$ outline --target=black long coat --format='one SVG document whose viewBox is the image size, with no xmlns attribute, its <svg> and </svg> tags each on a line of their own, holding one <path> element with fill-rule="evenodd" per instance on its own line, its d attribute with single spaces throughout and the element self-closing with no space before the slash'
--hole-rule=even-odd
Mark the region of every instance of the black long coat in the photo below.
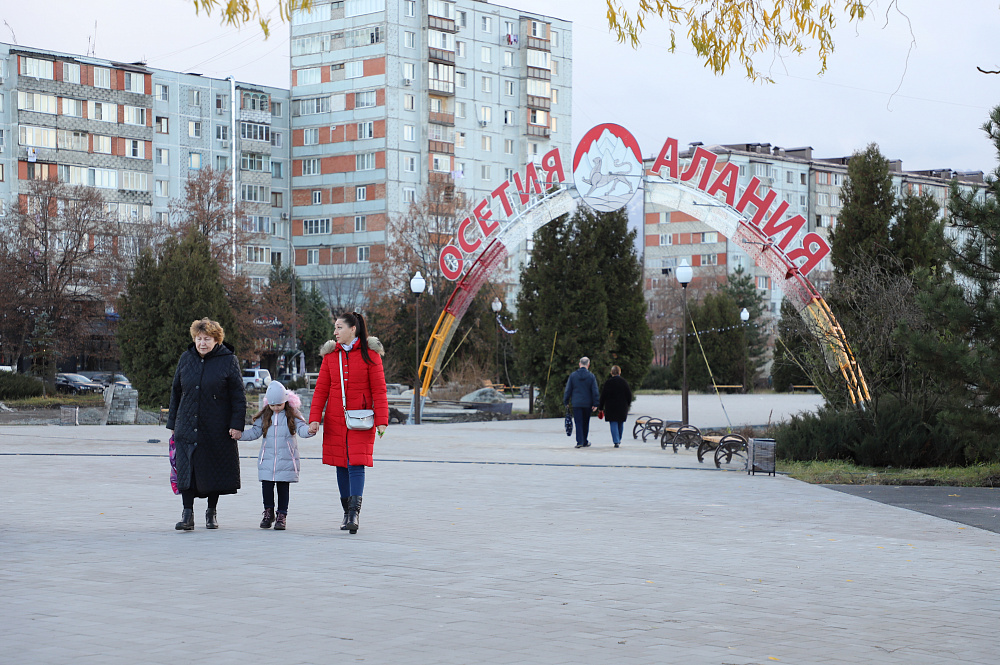
<svg viewBox="0 0 1000 665">
<path fill-rule="evenodd" d="M 233 494 L 241 487 L 238 446 L 229 433 L 229 429 L 244 430 L 246 415 L 246 400 L 239 363 L 231 345 L 224 343 L 216 347 L 202 358 L 192 343 L 180 358 L 173 381 L 167 427 L 173 430 L 177 453 L 176 459 L 179 490 L 194 489 L 200 498 L 213 494 Z M 192 468 L 194 472 L 194 486 L 192 487 Z"/>
<path fill-rule="evenodd" d="M 627 418 L 628 412 L 632 399 L 632 393 L 626 380 L 619 375 L 610 377 L 605 383 L 601 391 L 599 408 L 604 411 L 605 419 L 610 422 L 624 422 Z"/>
</svg>

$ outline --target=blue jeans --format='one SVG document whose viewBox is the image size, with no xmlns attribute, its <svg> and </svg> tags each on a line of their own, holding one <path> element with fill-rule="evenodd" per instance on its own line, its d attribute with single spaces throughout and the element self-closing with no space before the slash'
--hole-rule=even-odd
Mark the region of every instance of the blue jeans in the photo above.
<svg viewBox="0 0 1000 665">
<path fill-rule="evenodd" d="M 346 498 L 352 496 L 362 496 L 365 482 L 365 465 L 352 465 L 347 467 L 336 467 L 338 485 L 341 497 Z"/>
<path fill-rule="evenodd" d="M 574 425 L 576 429 L 576 439 L 577 445 L 583 445 L 587 443 L 587 439 L 589 432 L 590 415 L 591 407 L 581 408 L 574 407 L 572 410 L 573 412 Z"/>
<path fill-rule="evenodd" d="M 620 444 L 622 438 L 624 425 L 624 421 L 609 421 L 612 439 L 613 443 L 616 445 Z"/>
</svg>

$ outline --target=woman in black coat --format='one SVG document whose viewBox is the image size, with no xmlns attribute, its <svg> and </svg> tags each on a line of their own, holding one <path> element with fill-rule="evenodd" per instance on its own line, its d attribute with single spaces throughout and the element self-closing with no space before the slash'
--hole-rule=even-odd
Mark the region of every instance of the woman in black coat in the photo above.
<svg viewBox="0 0 1000 665">
<path fill-rule="evenodd" d="M 621 442 L 624 425 L 632 399 L 632 393 L 628 384 L 620 375 L 621 371 L 619 366 L 615 365 L 611 369 L 611 376 L 605 383 L 601 390 L 599 408 L 609 423 L 614 447 L 618 448 Z"/>
<path fill-rule="evenodd" d="M 207 498 L 206 529 L 218 529 L 216 509 L 220 494 L 235 494 L 240 487 L 239 455 L 237 442 L 245 426 L 246 402 L 239 363 L 231 345 L 223 343 L 224 330 L 218 322 L 206 318 L 193 322 L 190 331 L 193 342 L 181 356 L 173 380 L 167 428 L 172 430 L 176 448 L 177 484 L 182 496 L 183 505 L 182 520 L 175 525 L 176 530 L 194 530 L 193 504 L 195 497 Z"/>
</svg>

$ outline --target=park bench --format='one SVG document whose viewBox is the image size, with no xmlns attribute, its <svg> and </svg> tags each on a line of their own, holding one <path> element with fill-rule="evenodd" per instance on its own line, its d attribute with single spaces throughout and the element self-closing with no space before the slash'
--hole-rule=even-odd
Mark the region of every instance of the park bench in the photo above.
<svg viewBox="0 0 1000 665">
<path fill-rule="evenodd" d="M 698 447 L 697 456 L 699 462 L 703 462 L 706 454 L 714 451 L 714 461 L 717 468 L 722 468 L 722 464 L 731 465 L 734 457 L 743 462 L 742 467 L 746 468 L 747 452 L 747 439 L 743 435 L 732 433 L 727 434 L 709 434 L 701 437 L 701 442 Z"/>
<path fill-rule="evenodd" d="M 792 385 L 791 390 L 793 393 L 798 391 L 807 392 L 819 392 L 815 385 Z"/>
<path fill-rule="evenodd" d="M 670 422 L 663 427 L 660 438 L 661 444 L 661 449 L 666 449 L 668 445 L 672 446 L 674 453 L 677 453 L 680 446 L 684 446 L 685 449 L 695 448 L 699 446 L 701 442 L 701 432 L 697 427 L 690 425 L 684 425 L 680 422 Z"/>
<path fill-rule="evenodd" d="M 652 416 L 644 415 L 636 418 L 633 428 L 633 438 L 638 439 L 641 432 L 643 442 L 645 442 L 651 433 L 657 436 L 661 427 L 663 426 L 663 420 Z"/>
<path fill-rule="evenodd" d="M 734 385 L 717 385 L 715 386 L 718 390 L 723 391 L 723 390 L 728 392 L 730 391 L 743 392 L 743 385 L 739 384 Z"/>
</svg>

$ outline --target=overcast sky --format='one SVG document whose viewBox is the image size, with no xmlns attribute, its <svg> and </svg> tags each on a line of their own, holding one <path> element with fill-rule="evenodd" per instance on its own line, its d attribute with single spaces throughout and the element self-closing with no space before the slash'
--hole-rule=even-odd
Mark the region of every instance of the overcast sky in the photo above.
<svg viewBox="0 0 1000 665">
<path fill-rule="evenodd" d="M 845 156 L 875 141 L 889 158 L 901 159 L 905 170 L 944 168 L 991 171 L 996 165 L 996 152 L 980 129 L 992 107 L 1000 103 L 1000 75 L 983 75 L 976 68 L 1000 70 L 1000 8 L 995 0 L 965 0 L 947 3 L 899 0 L 896 4 L 909 20 L 884 0 L 878 0 L 875 14 L 860 25 L 841 23 L 835 34 L 836 48 L 822 77 L 814 52 L 764 62 L 776 84 L 752 84 L 737 69 L 719 78 L 703 67 L 679 37 L 677 54 L 667 52 L 668 36 L 660 22 L 653 21 L 638 52 L 611 39 L 605 23 L 605 0 L 511 0 L 500 4 L 556 16 L 574 23 L 573 137 L 575 143 L 591 126 L 612 121 L 633 131 L 645 156 L 655 155 L 668 135 L 682 142 L 725 143 L 765 142 L 784 147 L 812 146 L 816 157 Z M 266 42 L 255 25 L 238 29 L 219 25 L 218 17 L 196 16 L 190 0 L 7 0 L 1 10 L 0 41 L 84 55 L 92 46 L 96 57 L 128 62 L 142 60 L 154 67 L 224 77 L 231 74 L 243 81 L 288 87 L 288 27 L 276 21 Z M 259 0 L 269 10 L 273 0 Z"/>
</svg>

